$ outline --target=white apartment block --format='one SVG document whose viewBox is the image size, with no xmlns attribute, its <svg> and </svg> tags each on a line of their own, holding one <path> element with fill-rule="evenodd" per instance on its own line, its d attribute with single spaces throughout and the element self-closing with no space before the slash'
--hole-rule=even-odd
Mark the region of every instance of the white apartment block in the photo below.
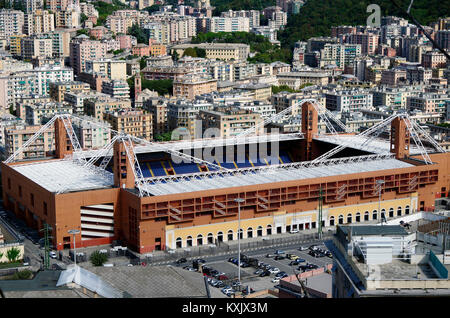
<svg viewBox="0 0 450 318">
<path fill-rule="evenodd" d="M 330 92 L 325 94 L 326 100 L 326 108 L 333 111 L 346 112 L 356 111 L 364 109 L 368 110 L 373 108 L 373 98 L 372 94 L 362 90 L 347 90 L 345 91 L 340 91 Z"/>
<path fill-rule="evenodd" d="M 66 82 L 74 80 L 74 74 L 73 69 L 69 67 L 55 66 L 43 66 L 45 67 L 36 68 L 30 71 L 34 76 L 34 88 L 33 93 L 40 96 L 48 96 L 49 92 L 49 88 L 50 82 Z"/>
<path fill-rule="evenodd" d="M 55 27 L 55 15 L 46 10 L 38 10 L 34 13 L 26 14 L 24 17 L 24 33 L 28 35 L 39 34 L 54 31 Z"/>
<path fill-rule="evenodd" d="M 241 17 L 212 17 L 207 20 L 207 30 L 210 32 L 250 32 L 250 25 L 249 18 Z"/>
<path fill-rule="evenodd" d="M 407 98 L 407 109 L 410 111 L 417 110 L 421 111 L 425 113 L 437 113 L 446 114 L 446 104 L 450 99 L 450 97 L 446 94 L 421 93 L 415 96 L 411 96 Z"/>
<path fill-rule="evenodd" d="M 0 37 L 8 37 L 11 35 L 18 35 L 23 34 L 24 22 L 24 14 L 22 11 L 7 9 L 2 9 L 0 12 Z"/>
<path fill-rule="evenodd" d="M 40 38 L 36 38 L 32 37 L 30 38 L 21 38 L 21 56 L 25 59 L 33 59 L 39 57 L 53 57 L 53 43 L 52 39 Z"/>
<path fill-rule="evenodd" d="M 256 10 L 244 10 L 236 11 L 230 10 L 225 12 L 221 12 L 221 17 L 225 17 L 230 18 L 240 17 L 249 18 L 249 28 L 252 29 L 260 26 L 260 11 Z"/>
</svg>

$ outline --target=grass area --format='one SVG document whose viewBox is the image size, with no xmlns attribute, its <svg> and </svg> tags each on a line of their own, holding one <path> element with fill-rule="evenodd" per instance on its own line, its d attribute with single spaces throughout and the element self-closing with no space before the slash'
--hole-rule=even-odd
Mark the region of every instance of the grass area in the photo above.
<svg viewBox="0 0 450 318">
<path fill-rule="evenodd" d="M 7 263 L 0 263 L 0 269 L 2 269 L 13 268 L 22 266 L 22 261 L 17 261 L 19 262 Z"/>
</svg>

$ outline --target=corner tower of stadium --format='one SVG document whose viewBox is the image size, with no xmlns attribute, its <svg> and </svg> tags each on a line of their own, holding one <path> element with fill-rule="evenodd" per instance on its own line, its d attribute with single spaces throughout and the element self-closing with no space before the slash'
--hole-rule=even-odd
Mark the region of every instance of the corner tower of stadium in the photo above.
<svg viewBox="0 0 450 318">
<path fill-rule="evenodd" d="M 90 246 L 106 244 L 119 239 L 137 253 L 147 253 L 157 250 L 174 249 L 237 240 L 238 226 L 238 203 L 234 200 L 241 197 L 241 226 L 244 238 L 275 235 L 295 229 L 300 231 L 319 227 L 318 213 L 319 199 L 323 202 L 321 226 L 373 221 L 383 214 L 387 219 L 420 211 L 433 211 L 435 198 L 449 189 L 449 154 L 429 150 L 418 149 L 410 141 L 419 138 L 408 129 L 409 124 L 399 117 L 391 121 L 385 138 L 380 134 L 371 139 L 355 134 L 318 134 L 318 112 L 309 102 L 302 105 L 302 130 L 298 133 L 177 141 L 166 143 L 140 143 L 128 136 L 115 136 L 108 147 L 98 150 L 83 150 L 77 148 L 69 117 L 56 118 L 51 124 L 55 129 L 55 150 L 50 157 L 31 161 L 6 161 L 2 163 L 2 181 L 4 205 L 34 228 L 42 229 L 45 222 L 51 226 L 54 248 L 59 250 L 73 247 L 73 236 L 67 232 L 72 229 L 79 229 L 81 233 L 76 236 L 76 246 Z M 342 149 L 330 157 L 322 156 L 338 147 Z M 187 153 L 193 161 L 186 160 L 180 153 Z M 252 151 L 260 148 L 266 151 Z"/>
</svg>

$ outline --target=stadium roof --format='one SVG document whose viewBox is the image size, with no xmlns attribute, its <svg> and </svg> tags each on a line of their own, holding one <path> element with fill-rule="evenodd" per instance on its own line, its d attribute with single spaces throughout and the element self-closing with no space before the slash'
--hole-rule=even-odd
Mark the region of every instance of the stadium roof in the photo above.
<svg viewBox="0 0 450 318">
<path fill-rule="evenodd" d="M 270 169 L 255 170 L 239 173 L 220 173 L 199 175 L 195 174 L 178 178 L 169 179 L 151 184 L 142 185 L 141 189 L 153 195 L 162 195 L 200 191 L 245 186 L 249 186 L 261 184 L 297 180 L 334 176 L 392 169 L 397 169 L 411 167 L 414 165 L 393 158 L 392 156 L 387 156 L 380 158 L 376 156 L 372 158 L 369 156 L 367 160 L 353 160 L 350 157 L 346 162 L 341 159 L 337 160 L 330 160 L 327 164 L 315 166 L 311 165 L 304 165 L 294 166 L 280 165 L 278 168 L 274 167 Z"/>
<path fill-rule="evenodd" d="M 94 189 L 108 188 L 113 186 L 114 182 L 112 173 L 96 168 L 86 168 L 70 160 L 49 160 L 51 161 L 34 162 L 10 166 L 15 170 L 47 190 L 51 192 L 65 192 L 80 191 Z"/>
</svg>

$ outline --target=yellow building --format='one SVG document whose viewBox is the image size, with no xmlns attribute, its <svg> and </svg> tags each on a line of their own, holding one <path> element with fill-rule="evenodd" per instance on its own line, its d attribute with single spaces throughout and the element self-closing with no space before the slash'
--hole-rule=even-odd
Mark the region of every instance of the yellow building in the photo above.
<svg viewBox="0 0 450 318">
<path fill-rule="evenodd" d="M 208 78 L 202 78 L 195 76 L 185 76 L 177 79 L 173 82 L 173 95 L 176 97 L 183 97 L 190 100 L 194 99 L 198 95 L 204 94 L 212 92 L 217 91 L 217 80 Z"/>
<path fill-rule="evenodd" d="M 64 97 L 65 93 L 69 92 L 86 93 L 86 94 L 90 92 L 90 85 L 87 83 L 77 81 L 74 81 L 70 82 L 50 82 L 49 89 L 49 93 L 51 98 L 52 98 L 58 102 L 60 102 L 64 101 Z"/>
<path fill-rule="evenodd" d="M 153 130 L 152 115 L 151 113 L 147 113 L 141 110 L 134 110 L 124 109 L 126 110 L 112 111 L 107 111 L 104 116 L 105 120 L 111 124 L 112 128 L 120 133 L 124 133 L 132 136 L 149 140 L 153 140 Z"/>
<path fill-rule="evenodd" d="M 10 53 L 14 56 L 20 56 L 21 54 L 21 39 L 25 37 L 27 35 L 22 34 L 20 35 L 11 35 L 10 38 Z"/>
<path fill-rule="evenodd" d="M 127 78 L 127 65 L 126 61 L 122 60 L 100 59 L 96 59 L 98 60 L 86 61 L 86 72 L 90 72 L 103 74 L 107 75 L 109 79 L 114 80 L 121 80 L 125 81 Z"/>
</svg>

